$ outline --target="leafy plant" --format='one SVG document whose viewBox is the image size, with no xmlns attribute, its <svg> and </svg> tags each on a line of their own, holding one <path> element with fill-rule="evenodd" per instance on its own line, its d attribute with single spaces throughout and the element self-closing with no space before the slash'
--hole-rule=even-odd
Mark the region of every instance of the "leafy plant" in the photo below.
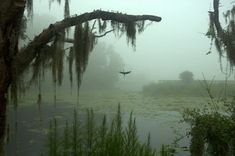
<svg viewBox="0 0 235 156">
<path fill-rule="evenodd" d="M 191 137 L 190 151 L 192 156 L 201 156 L 205 155 L 220 156 L 229 156 L 235 154 L 235 130 L 234 109 L 235 107 L 234 102 L 234 98 L 231 100 L 218 98 L 218 101 L 214 98 L 211 92 L 210 87 L 206 81 L 204 81 L 206 85 L 206 89 L 210 98 L 209 107 L 202 110 L 195 109 L 191 110 L 185 110 L 184 117 L 184 121 L 190 123 L 191 127 L 189 134 Z M 224 111 L 219 111 L 218 107 L 221 103 L 227 108 L 226 112 Z"/>
</svg>

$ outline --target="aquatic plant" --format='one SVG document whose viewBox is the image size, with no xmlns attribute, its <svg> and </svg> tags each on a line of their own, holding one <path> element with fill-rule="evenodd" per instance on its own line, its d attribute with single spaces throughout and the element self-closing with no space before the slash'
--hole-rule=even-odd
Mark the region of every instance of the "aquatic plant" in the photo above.
<svg viewBox="0 0 235 156">
<path fill-rule="evenodd" d="M 100 125 L 96 123 L 94 118 L 94 114 L 92 110 L 87 110 L 85 123 L 79 119 L 77 111 L 74 111 L 74 115 L 73 122 L 70 126 L 67 121 L 63 133 L 59 132 L 57 125 L 56 119 L 53 120 L 50 125 L 50 132 L 48 136 L 47 153 L 46 155 L 53 156 L 78 156 L 117 156 L 154 156 L 158 153 L 150 145 L 150 133 L 148 136 L 146 143 L 141 143 L 139 139 L 137 134 L 136 121 L 131 112 L 130 115 L 129 120 L 126 127 L 124 127 L 121 115 L 120 105 L 119 104 L 117 112 L 111 122 L 107 122 L 107 117 L 104 115 Z"/>
</svg>

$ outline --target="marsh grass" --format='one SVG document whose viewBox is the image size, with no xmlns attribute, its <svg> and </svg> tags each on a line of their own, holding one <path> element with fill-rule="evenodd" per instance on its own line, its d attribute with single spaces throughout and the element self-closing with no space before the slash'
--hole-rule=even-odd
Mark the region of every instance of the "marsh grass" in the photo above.
<svg viewBox="0 0 235 156">
<path fill-rule="evenodd" d="M 78 115 L 77 111 L 74 111 L 74 117 L 71 126 L 67 121 L 64 128 L 63 133 L 59 132 L 56 119 L 52 120 L 50 124 L 50 128 L 48 138 L 47 148 L 48 148 L 46 155 L 53 156 L 154 156 L 158 154 L 155 149 L 152 148 L 150 144 L 150 134 L 149 134 L 145 143 L 142 143 L 139 139 L 137 134 L 136 121 L 131 112 L 129 118 L 129 119 L 125 127 L 123 123 L 121 115 L 120 104 L 114 117 L 111 121 L 107 121 L 107 118 L 104 114 L 102 121 L 99 123 L 97 123 L 94 114 L 93 110 L 87 110 L 86 114 L 86 118 L 85 122 L 81 122 Z M 161 153 L 167 155 L 167 149 L 162 147 Z"/>
</svg>

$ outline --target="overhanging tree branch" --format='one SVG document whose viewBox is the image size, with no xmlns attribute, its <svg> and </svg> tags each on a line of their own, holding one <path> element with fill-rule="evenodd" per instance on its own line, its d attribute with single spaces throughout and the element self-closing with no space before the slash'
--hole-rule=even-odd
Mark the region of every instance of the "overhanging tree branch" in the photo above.
<svg viewBox="0 0 235 156">
<path fill-rule="evenodd" d="M 120 23 L 131 23 L 139 21 L 143 21 L 147 20 L 157 22 L 161 21 L 161 17 L 150 15 L 131 15 L 119 13 L 110 12 L 98 10 L 89 13 L 85 13 L 78 16 L 71 17 L 55 23 L 56 24 L 52 24 L 47 28 L 45 29 L 29 43 L 27 47 L 23 48 L 16 56 L 14 59 L 14 65 L 17 70 L 16 69 L 17 74 L 22 73 L 24 70 L 36 56 L 38 52 L 40 52 L 39 48 L 40 49 L 49 42 L 51 41 L 52 37 L 53 37 L 59 32 L 65 29 L 66 28 L 89 21 L 96 19 L 101 19 L 105 21 L 109 20 L 114 21 Z"/>
</svg>

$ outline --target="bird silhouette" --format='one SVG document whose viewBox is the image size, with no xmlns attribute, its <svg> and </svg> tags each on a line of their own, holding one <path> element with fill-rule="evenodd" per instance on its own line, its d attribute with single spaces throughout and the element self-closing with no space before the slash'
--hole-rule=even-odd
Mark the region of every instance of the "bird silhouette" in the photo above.
<svg viewBox="0 0 235 156">
<path fill-rule="evenodd" d="M 131 71 L 122 71 L 118 73 L 123 74 L 124 78 L 126 77 L 124 76 L 131 73 Z"/>
</svg>

